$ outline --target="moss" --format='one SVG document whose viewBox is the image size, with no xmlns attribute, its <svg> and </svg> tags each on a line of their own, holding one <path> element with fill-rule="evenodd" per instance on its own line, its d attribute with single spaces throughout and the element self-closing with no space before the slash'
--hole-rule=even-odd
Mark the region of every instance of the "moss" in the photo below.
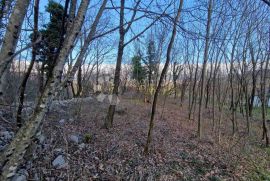
<svg viewBox="0 0 270 181">
<path fill-rule="evenodd" d="M 92 136 L 89 134 L 85 134 L 84 137 L 84 142 L 86 143 L 90 143 L 91 139 L 92 141 Z"/>
</svg>

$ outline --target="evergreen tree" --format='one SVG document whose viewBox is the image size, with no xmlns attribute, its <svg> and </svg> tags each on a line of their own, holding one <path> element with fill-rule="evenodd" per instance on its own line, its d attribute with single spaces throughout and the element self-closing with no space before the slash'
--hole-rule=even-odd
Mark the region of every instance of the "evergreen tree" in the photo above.
<svg viewBox="0 0 270 181">
<path fill-rule="evenodd" d="M 147 55 L 145 59 L 143 59 L 144 64 L 146 65 L 148 78 L 148 84 L 150 85 L 152 81 L 153 77 L 151 76 L 154 74 L 156 74 L 157 70 L 157 63 L 158 63 L 156 59 L 156 58 L 155 42 L 154 41 L 150 39 L 147 46 Z"/>
<path fill-rule="evenodd" d="M 61 30 L 62 28 L 62 22 L 64 13 L 64 9 L 62 5 L 58 3 L 53 1 L 49 1 L 49 3 L 47 7 L 46 6 L 46 10 L 50 15 L 50 19 L 49 23 L 44 26 L 44 29 L 40 30 L 41 36 L 42 34 L 43 39 L 42 43 L 39 44 L 38 51 L 37 56 L 38 54 L 38 61 L 42 62 L 43 66 L 41 71 L 46 73 L 48 77 L 48 75 L 52 70 L 55 64 L 55 60 L 57 56 L 57 52 L 59 48 L 62 34 Z"/>
<path fill-rule="evenodd" d="M 139 82 L 141 84 L 145 78 L 145 76 L 146 72 L 144 67 L 142 66 L 141 61 L 141 57 L 139 56 L 134 56 L 132 59 L 132 78 Z"/>
</svg>

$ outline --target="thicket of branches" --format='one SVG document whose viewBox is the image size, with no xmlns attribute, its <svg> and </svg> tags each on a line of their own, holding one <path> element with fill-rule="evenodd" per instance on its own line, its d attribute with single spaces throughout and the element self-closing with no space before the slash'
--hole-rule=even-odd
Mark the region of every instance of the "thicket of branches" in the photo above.
<svg viewBox="0 0 270 181">
<path fill-rule="evenodd" d="M 262 138 L 266 146 L 269 146 L 269 129 L 267 123 L 267 113 L 270 95 L 269 67 L 270 49 L 269 40 L 270 8 L 269 1 L 247 0 L 234 1 L 230 0 L 202 0 L 193 2 L 182 0 L 151 0 L 143 1 L 139 0 L 101 1 L 80 0 L 50 1 L 44 10 L 44 1 L 36 0 L 2 0 L 0 6 L 0 41 L 1 45 L 0 56 L 0 98 L 2 107 L 11 106 L 16 116 L 18 131 L 15 138 L 1 155 L 0 160 L 2 167 L 1 177 L 3 180 L 14 175 L 18 167 L 23 161 L 24 154 L 39 130 L 47 111 L 53 100 L 88 96 L 94 92 L 104 92 L 112 95 L 113 100 L 118 98 L 119 94 L 134 89 L 144 94 L 144 100 L 152 104 L 152 109 L 147 140 L 144 151 L 148 153 L 151 141 L 158 98 L 163 96 L 162 92 L 172 92 L 172 96 L 179 99 L 182 105 L 187 104 L 189 109 L 188 118 L 198 122 L 198 138 L 203 135 L 203 112 L 206 108 L 211 110 L 213 132 L 220 138 L 220 126 L 223 121 L 230 121 L 232 134 L 237 134 L 238 124 L 236 117 L 238 113 L 242 114 L 246 123 L 246 134 L 250 134 L 254 117 L 254 108 L 259 99 L 260 115 L 255 117 L 261 121 Z M 114 115 L 116 107 L 115 101 L 111 101 L 104 122 L 104 128 L 110 129 L 113 125 Z M 35 101 L 35 109 L 30 118 L 23 118 L 22 113 L 26 101 Z M 231 114 L 227 119 L 222 116 L 224 112 Z"/>
</svg>

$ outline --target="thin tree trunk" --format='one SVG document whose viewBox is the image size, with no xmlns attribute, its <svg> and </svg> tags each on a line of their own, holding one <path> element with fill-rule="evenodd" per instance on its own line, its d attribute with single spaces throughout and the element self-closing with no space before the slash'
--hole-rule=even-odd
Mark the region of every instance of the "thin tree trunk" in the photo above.
<svg viewBox="0 0 270 181">
<path fill-rule="evenodd" d="M 77 90 L 76 97 L 80 97 L 82 90 L 82 67 L 80 66 L 78 70 L 77 81 Z"/>
<path fill-rule="evenodd" d="M 188 115 L 190 121 L 191 119 L 192 112 L 194 105 L 194 104 L 196 101 L 196 93 L 194 92 L 196 92 L 195 88 L 196 90 L 197 80 L 198 73 L 199 63 L 199 59 L 200 51 L 198 48 L 197 61 L 195 70 L 194 81 L 192 89 L 192 98 L 191 105 L 189 110 L 189 114 Z"/>
<path fill-rule="evenodd" d="M 254 100 L 256 92 L 257 77 L 256 70 L 257 61 L 255 60 L 254 51 L 252 46 L 250 42 L 250 52 L 251 56 L 252 68 L 252 87 L 251 94 L 248 101 L 249 107 L 249 116 L 252 117 L 253 108 Z"/>
<path fill-rule="evenodd" d="M 232 131 L 234 136 L 235 132 L 235 128 L 236 126 L 235 127 L 236 122 L 235 124 L 236 118 L 236 104 L 234 99 L 235 99 L 234 87 L 233 82 L 233 74 L 234 64 L 233 66 L 234 62 L 233 61 L 234 57 L 234 53 L 236 45 L 236 44 L 235 42 L 232 48 L 231 60 L 230 67 L 230 80 L 231 96 L 231 104 L 230 106 L 232 118 L 231 117 L 232 125 Z"/>
<path fill-rule="evenodd" d="M 148 153 L 149 150 L 149 146 L 152 139 L 152 132 L 154 124 L 154 118 L 156 110 L 156 107 L 158 96 L 159 93 L 162 85 L 163 80 L 165 76 L 171 59 L 171 53 L 175 38 L 177 30 L 177 24 L 179 20 L 182 9 L 183 3 L 184 0 L 180 0 L 178 11 L 173 23 L 174 23 L 171 38 L 167 49 L 166 60 L 164 67 L 161 73 L 157 88 L 156 89 L 154 95 L 153 103 L 152 105 L 152 109 L 148 132 L 147 141 L 145 145 L 144 152 L 147 153 Z"/>
<path fill-rule="evenodd" d="M 114 79 L 114 85 L 112 93 L 113 93 L 112 98 L 112 100 L 109 107 L 107 115 L 104 122 L 104 128 L 108 128 L 112 127 L 115 110 L 118 97 L 118 90 L 120 83 L 120 74 L 121 70 L 122 58 L 124 50 L 124 47 L 135 40 L 149 29 L 158 20 L 165 14 L 166 10 L 169 6 L 167 7 L 163 13 L 162 13 L 145 28 L 139 33 L 134 36 L 129 40 L 126 42 L 124 42 L 125 38 L 125 34 L 127 33 L 135 19 L 135 18 L 139 4 L 140 4 L 141 0 L 138 0 L 133 10 L 133 12 L 130 23 L 128 24 L 126 28 L 123 27 L 124 23 L 124 8 L 125 0 L 121 0 L 120 15 L 120 25 L 119 32 L 120 36 L 119 40 L 118 49 L 117 59 L 115 72 Z"/>
<path fill-rule="evenodd" d="M 44 91 L 39 100 L 34 112 L 32 116 L 22 127 L 18 132 L 15 137 L 7 148 L 1 153 L 0 158 L 0 162 L 2 166 L 1 180 L 7 180 L 11 178 L 16 172 L 21 163 L 23 163 L 23 158 L 25 153 L 27 149 L 30 145 L 40 127 L 46 112 L 52 101 L 54 97 L 58 95 L 63 88 L 62 84 L 60 82 L 61 77 L 66 60 L 71 50 L 73 44 L 82 26 L 89 2 L 89 0 L 82 0 L 76 17 L 68 35 L 65 39 L 61 50 L 59 54 L 56 67 L 54 69 L 53 77 L 49 77 L 49 84 L 46 85 Z"/>
<path fill-rule="evenodd" d="M 113 99 L 116 98 L 118 95 L 118 89 L 120 81 L 120 77 L 122 58 L 124 50 L 125 31 L 124 26 L 123 28 L 124 20 L 124 14 L 125 0 L 121 0 L 120 19 L 120 23 L 119 34 L 120 36 L 118 46 L 118 50 L 116 66 L 114 78 L 113 96 Z M 109 109 L 107 115 L 105 119 L 104 127 L 107 128 L 107 129 L 112 127 L 113 123 L 113 119 L 116 105 L 115 105 L 111 103 L 109 107 Z M 112 99 L 112 101 L 113 103 L 114 101 Z"/>
<path fill-rule="evenodd" d="M 22 126 L 22 112 L 24 100 L 24 96 L 27 82 L 32 70 L 34 64 L 36 59 L 36 46 L 37 45 L 33 44 L 32 53 L 32 58 L 29 66 L 25 75 L 24 76 L 23 80 L 20 86 L 19 103 L 18 109 L 17 112 L 17 126 L 20 127 Z M 39 0 L 35 0 L 34 11 L 34 27 L 33 38 L 32 42 L 34 42 L 37 40 L 38 32 L 38 24 L 39 6 Z"/>
<path fill-rule="evenodd" d="M 213 70 L 213 64 L 211 61 L 211 66 L 210 70 L 209 77 L 206 84 L 206 93 L 205 106 L 206 110 L 208 107 L 210 96 L 211 89 L 210 91 L 211 87 L 211 85 Z"/>
<path fill-rule="evenodd" d="M 269 146 L 270 142 L 268 130 L 266 119 L 266 104 L 265 106 L 266 100 L 266 88 L 265 86 L 266 82 L 266 78 L 268 70 L 269 60 L 269 56 L 268 54 L 266 62 L 265 69 L 263 69 L 263 64 L 262 62 L 261 69 L 261 85 L 262 101 L 262 123 L 263 135 L 263 139 L 265 139 L 265 143 L 267 147 Z"/>
<path fill-rule="evenodd" d="M 81 65 L 87 52 L 89 45 L 93 39 L 94 36 L 96 32 L 96 29 L 98 25 L 100 19 L 102 15 L 108 0 L 103 0 L 103 2 L 99 10 L 91 27 L 90 31 L 85 40 L 83 46 L 80 51 L 80 53 L 71 71 L 69 73 L 68 71 L 67 80 L 64 81 L 68 81 L 66 82 L 71 83 L 73 79 L 74 75 L 77 71 Z"/>
<path fill-rule="evenodd" d="M 202 70 L 200 90 L 199 106 L 198 123 L 198 128 L 197 133 L 199 138 L 201 138 L 202 134 L 201 117 L 202 119 L 202 103 L 204 95 L 204 83 L 206 67 L 208 59 L 209 40 L 210 36 L 210 27 L 211 23 L 212 7 L 213 0 L 209 0 L 208 9 L 207 25 L 206 30 L 206 38 L 204 54 L 204 60 Z"/>
</svg>

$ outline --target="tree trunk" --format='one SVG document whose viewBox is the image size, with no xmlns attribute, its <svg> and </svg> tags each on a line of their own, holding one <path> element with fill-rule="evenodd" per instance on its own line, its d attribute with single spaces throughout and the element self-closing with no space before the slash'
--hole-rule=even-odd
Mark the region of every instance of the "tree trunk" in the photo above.
<svg viewBox="0 0 270 181">
<path fill-rule="evenodd" d="M 77 71 L 81 65 L 83 61 L 89 46 L 89 45 L 93 39 L 94 36 L 96 32 L 96 29 L 98 25 L 100 19 L 102 15 L 108 0 L 103 0 L 103 2 L 99 10 L 91 27 L 90 31 L 85 40 L 83 46 L 80 51 L 80 53 L 71 71 L 69 72 L 68 73 L 66 80 L 63 82 L 68 81 L 66 82 L 71 83 L 73 79 L 74 75 Z"/>
<path fill-rule="evenodd" d="M 32 58 L 29 66 L 25 75 L 24 76 L 23 80 L 20 86 L 19 103 L 18 109 L 17 112 L 17 126 L 20 127 L 22 126 L 22 112 L 24 100 L 24 96 L 27 82 L 32 70 L 34 64 L 36 59 L 36 46 L 37 45 L 33 44 L 32 53 Z M 38 24 L 39 6 L 39 0 L 35 0 L 34 11 L 34 27 L 33 38 L 32 42 L 34 42 L 37 40 L 38 32 Z"/>
<path fill-rule="evenodd" d="M 77 90 L 76 97 L 80 97 L 80 96 L 82 92 L 82 67 L 80 66 L 78 70 L 77 81 Z"/>
<path fill-rule="evenodd" d="M 147 153 L 148 153 L 149 149 L 149 146 L 152 139 L 152 132 L 154 124 L 154 118 L 156 110 L 156 106 L 159 92 L 160 92 L 161 86 L 169 65 L 171 57 L 171 53 L 175 38 L 177 30 L 177 24 L 179 20 L 182 9 L 183 3 L 184 0 L 180 0 L 178 11 L 173 23 L 174 23 L 171 38 L 167 49 L 166 60 L 164 67 L 161 73 L 157 88 L 156 89 L 154 95 L 154 97 L 152 107 L 151 115 L 148 132 L 147 141 L 145 145 L 144 152 Z"/>
<path fill-rule="evenodd" d="M 206 84 L 206 95 L 205 106 L 206 110 L 208 107 L 210 96 L 211 89 L 210 91 L 211 87 L 212 78 L 213 70 L 213 62 L 211 62 L 211 66 L 210 70 L 209 77 Z"/>
<path fill-rule="evenodd" d="M 196 90 L 195 91 L 197 83 L 198 70 L 199 66 L 199 61 L 200 51 L 198 48 L 197 61 L 195 70 L 194 81 L 192 88 L 192 96 L 191 105 L 189 111 L 189 115 L 188 113 L 189 120 L 191 120 L 191 116 L 194 104 L 196 101 L 196 92 L 195 94 Z"/>
<path fill-rule="evenodd" d="M 11 178 L 15 173 L 17 169 L 23 161 L 24 154 L 31 143 L 36 134 L 40 127 L 46 111 L 50 105 L 53 99 L 63 88 L 60 83 L 60 80 L 66 60 L 71 50 L 73 44 L 82 26 L 89 2 L 89 0 L 82 0 L 76 17 L 68 35 L 65 39 L 57 60 L 57 64 L 53 72 L 53 76 L 49 78 L 49 84 L 45 85 L 44 91 L 39 100 L 34 112 L 32 116 L 23 126 L 18 132 L 13 140 L 8 147 L 0 156 L 0 162 L 2 166 L 1 180 L 7 180 Z"/>
<path fill-rule="evenodd" d="M 30 2 L 30 0 L 20 0 L 16 2 L 16 3 L 12 13 L 9 19 L 9 22 L 7 26 L 6 32 L 0 52 L 0 99 L 4 98 L 6 93 L 5 90 L 5 85 L 7 82 L 7 77 L 12 61 L 12 56 L 15 52 L 19 36 L 20 36 L 21 29 L 26 12 Z"/>
<path fill-rule="evenodd" d="M 124 26 L 123 28 L 124 20 L 124 12 L 125 0 L 121 0 L 120 19 L 120 24 L 119 33 L 120 37 L 118 45 L 118 50 L 116 66 L 115 70 L 114 81 L 113 94 L 113 99 L 115 99 L 117 98 L 118 94 L 118 89 L 120 82 L 120 74 L 121 70 L 122 58 L 124 50 L 125 31 Z M 105 119 L 104 127 L 107 128 L 107 129 L 112 127 L 113 123 L 113 119 L 116 105 L 115 105 L 113 100 L 109 107 L 109 109 L 107 115 Z"/>
<path fill-rule="evenodd" d="M 265 88 L 266 81 L 267 71 L 268 73 L 269 57 L 270 57 L 268 54 L 266 62 L 265 69 L 263 69 L 263 64 L 262 62 L 261 69 L 261 89 L 262 105 L 261 103 L 262 109 L 262 123 L 263 135 L 263 139 L 265 139 L 265 143 L 267 147 L 269 146 L 270 142 L 268 129 L 266 119 L 266 112 L 267 114 L 266 108 L 266 104 L 265 106 L 266 100 L 266 86 Z"/>
<path fill-rule="evenodd" d="M 200 91 L 199 106 L 198 123 L 198 128 L 197 133 L 199 138 L 201 138 L 202 134 L 201 118 L 202 116 L 202 103 L 204 95 L 204 83 L 206 67 L 208 59 L 209 40 L 210 36 L 210 27 L 211 23 L 212 7 L 213 0 L 209 0 L 208 9 L 207 25 L 206 30 L 206 38 L 204 54 L 204 58 L 202 70 L 201 80 Z"/>
<path fill-rule="evenodd" d="M 252 45 L 251 44 L 250 42 L 250 51 L 252 66 L 252 87 L 251 94 L 248 101 L 249 107 L 249 116 L 252 117 L 253 108 L 254 100 L 256 92 L 257 76 L 256 72 L 257 60 L 256 62 L 255 57 Z"/>
</svg>

